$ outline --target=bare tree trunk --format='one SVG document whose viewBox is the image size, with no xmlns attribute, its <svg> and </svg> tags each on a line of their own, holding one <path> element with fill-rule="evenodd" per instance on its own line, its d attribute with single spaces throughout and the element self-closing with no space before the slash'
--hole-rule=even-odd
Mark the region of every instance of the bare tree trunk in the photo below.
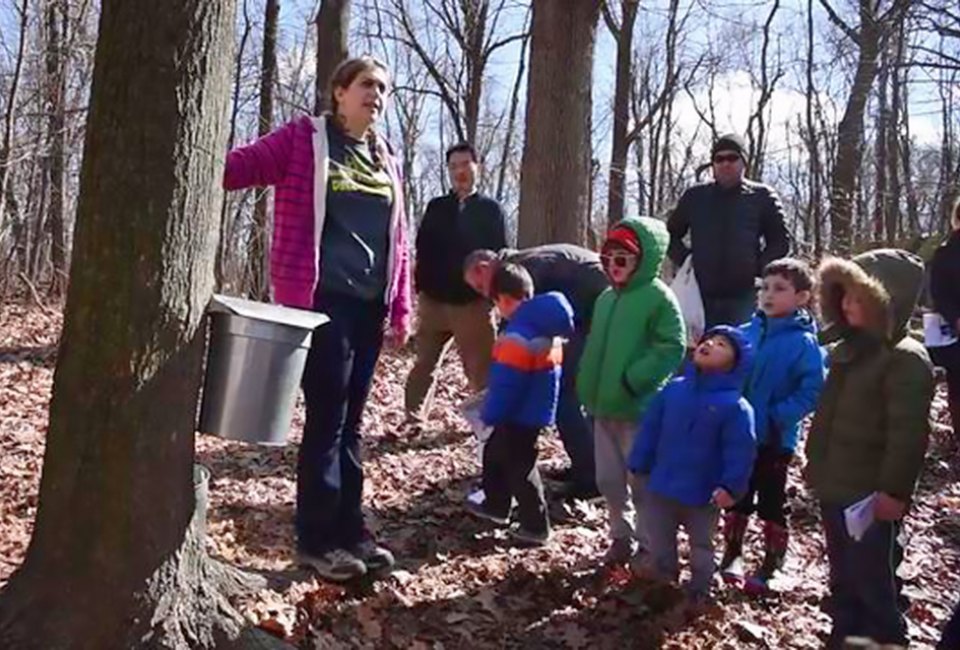
<svg viewBox="0 0 960 650">
<path fill-rule="evenodd" d="M 251 22 L 248 11 L 247 0 L 243 0 L 242 8 L 243 28 L 234 59 L 234 76 L 232 89 L 231 112 L 229 123 L 229 134 L 227 140 L 227 151 L 235 147 L 237 123 L 240 105 L 240 94 L 242 83 L 243 59 L 251 30 Z M 220 232 L 218 240 L 218 248 L 215 264 L 215 286 L 217 291 L 221 291 L 226 287 L 227 277 L 227 256 L 230 249 L 231 241 L 232 222 L 230 206 L 230 202 L 225 195 L 221 204 L 220 217 Z"/>
<path fill-rule="evenodd" d="M 886 200 L 884 217 L 886 233 L 886 241 L 889 246 L 894 246 L 901 235 L 901 218 L 900 147 L 899 134 L 901 119 L 901 92 L 900 71 L 903 58 L 903 49 L 902 38 L 903 26 L 901 22 L 894 44 L 889 74 L 890 94 L 890 110 L 888 127 L 886 133 L 888 195 Z"/>
<path fill-rule="evenodd" d="M 16 117 L 16 105 L 26 45 L 28 19 L 27 8 L 27 0 L 23 0 L 16 8 L 19 18 L 19 30 L 18 49 L 5 106 L 2 139 L 0 139 L 0 230 L 2 230 L 5 220 L 9 203 L 7 199 L 8 191 L 9 168 L 12 146 L 12 138 Z"/>
<path fill-rule="evenodd" d="M 351 0 L 321 0 L 319 10 L 316 17 L 317 43 L 315 113 L 319 115 L 330 108 L 327 86 L 335 68 L 348 57 L 348 37 Z"/>
<path fill-rule="evenodd" d="M 875 242 L 883 241 L 885 219 L 887 211 L 888 191 L 888 131 L 890 127 L 890 113 L 888 96 L 889 74 L 889 64 L 888 57 L 884 53 L 879 69 L 878 89 L 877 96 L 878 114 L 875 142 L 875 184 L 874 193 L 875 199 L 872 226 L 872 237 Z"/>
<path fill-rule="evenodd" d="M 519 105 L 520 91 L 525 70 L 527 48 L 530 38 L 528 36 L 522 40 L 517 73 L 511 94 L 511 100 L 506 133 L 504 139 L 503 150 L 499 167 L 496 191 L 496 201 L 503 203 L 507 168 L 510 159 L 516 127 L 516 119 Z"/>
<path fill-rule="evenodd" d="M 263 46 L 261 64 L 258 129 L 258 135 L 263 136 L 269 133 L 273 126 L 273 94 L 277 71 L 276 41 L 280 6 L 279 0 L 266 0 L 265 9 Z M 265 188 L 258 191 L 248 245 L 249 295 L 256 300 L 267 300 L 269 292 L 269 282 L 266 274 L 268 206 L 270 192 Z"/>
<path fill-rule="evenodd" d="M 905 77 L 901 80 L 902 86 L 902 118 L 903 130 L 899 144 L 903 170 L 903 176 L 906 195 L 908 222 L 913 227 L 919 230 L 920 226 L 919 219 L 919 213 L 912 161 L 912 141 L 910 129 L 909 90 L 909 72 L 904 70 Z"/>
<path fill-rule="evenodd" d="M 629 149 L 628 128 L 630 105 L 630 91 L 633 84 L 632 65 L 633 39 L 634 27 L 639 6 L 639 0 L 621 0 L 621 20 L 618 26 L 609 8 L 609 0 L 605 0 L 603 7 L 603 15 L 609 29 L 617 44 L 617 51 L 613 113 L 613 136 L 609 174 L 607 208 L 607 220 L 610 225 L 624 217 L 625 182 Z"/>
<path fill-rule="evenodd" d="M 760 65 L 760 92 L 755 111 L 749 116 L 747 129 L 748 143 L 748 163 L 752 178 L 762 181 L 763 175 L 767 133 L 766 114 L 767 106 L 772 98 L 777 83 L 784 73 L 779 65 L 771 77 L 769 69 L 769 52 L 771 37 L 771 27 L 780 6 L 779 0 L 775 0 L 764 24 Z"/>
<path fill-rule="evenodd" d="M 518 244 L 523 247 L 550 242 L 580 243 L 590 211 L 588 200 L 591 165 L 591 144 L 592 72 L 597 23 L 599 16 L 599 0 L 534 0 L 526 115 L 526 139 L 522 162 Z"/>
<path fill-rule="evenodd" d="M 216 206 L 225 140 L 226 99 L 233 25 L 233 0 L 183 0 L 175 12 L 167 4 L 104 0 L 102 7 L 82 170 L 75 252 L 53 392 L 36 523 L 25 561 L 0 596 L 0 647 L 25 649 L 96 648 L 227 647 L 241 632 L 243 620 L 227 601 L 228 571 L 205 554 L 202 489 L 195 501 L 194 427 L 204 341 L 203 314 L 213 288 L 217 230 Z"/>
<path fill-rule="evenodd" d="M 907 0 L 894 0 L 893 6 L 881 17 L 874 0 L 859 0 L 860 26 L 856 32 L 844 24 L 825 0 L 820 0 L 834 22 L 839 24 L 858 47 L 858 62 L 853 82 L 843 115 L 837 129 L 837 150 L 831 185 L 830 210 L 831 231 L 834 247 L 839 254 L 845 255 L 850 252 L 852 244 L 852 227 L 858 176 L 862 159 L 863 131 L 863 118 L 868 97 L 877 73 L 879 55 L 891 24 L 903 19 L 903 14 L 910 4 Z"/>
<path fill-rule="evenodd" d="M 807 55 L 806 66 L 806 114 L 807 146 L 809 162 L 810 204 L 808 217 L 812 225 L 814 241 L 814 256 L 817 260 L 821 259 L 823 252 L 823 240 L 821 226 L 821 205 L 820 162 L 817 132 L 813 114 L 813 105 L 816 93 L 813 80 L 814 54 L 814 41 L 813 0 L 807 0 Z"/>
<path fill-rule="evenodd" d="M 50 291 L 53 296 L 61 296 L 65 288 L 67 276 L 67 262 L 64 214 L 64 148 L 65 128 L 66 58 L 63 53 L 63 44 L 67 38 L 65 33 L 68 23 L 67 6 L 64 0 L 47 0 L 46 13 L 46 33 L 47 37 L 46 64 L 48 164 L 49 184 L 49 210 L 48 219 L 51 241 L 52 273 Z"/>
<path fill-rule="evenodd" d="M 467 80 L 467 90 L 465 94 L 464 115 L 467 141 L 476 145 L 480 113 L 481 98 L 483 87 L 483 77 L 487 61 L 484 49 L 489 7 L 488 2 L 463 2 L 461 5 L 463 9 L 465 53 L 464 61 Z"/>
</svg>

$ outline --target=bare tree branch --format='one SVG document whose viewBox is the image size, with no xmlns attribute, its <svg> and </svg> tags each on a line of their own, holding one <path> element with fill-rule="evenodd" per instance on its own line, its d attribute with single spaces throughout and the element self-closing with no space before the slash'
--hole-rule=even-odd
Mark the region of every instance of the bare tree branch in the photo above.
<svg viewBox="0 0 960 650">
<path fill-rule="evenodd" d="M 853 42 L 859 46 L 860 42 L 860 38 L 859 33 L 847 24 L 837 13 L 829 3 L 828 0 L 819 0 L 822 7 L 826 10 L 831 21 L 843 31 Z"/>
</svg>

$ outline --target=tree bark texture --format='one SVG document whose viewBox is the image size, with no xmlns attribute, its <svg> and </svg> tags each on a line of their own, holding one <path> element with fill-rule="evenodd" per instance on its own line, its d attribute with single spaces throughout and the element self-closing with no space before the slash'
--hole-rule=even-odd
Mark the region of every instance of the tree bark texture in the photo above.
<svg viewBox="0 0 960 650">
<path fill-rule="evenodd" d="M 217 211 L 225 141 L 226 106 L 233 24 L 233 0 L 183 0 L 174 12 L 164 3 L 105 0 L 102 6 L 81 178 L 74 256 L 53 392 L 36 524 L 25 561 L 0 597 L 0 648 L 47 648 L 214 647 L 240 635 L 242 622 L 225 599 L 230 573 L 204 555 L 202 505 L 195 502 L 194 429 L 204 341 L 203 317 L 213 287 L 218 228 Z"/>
<path fill-rule="evenodd" d="M 526 137 L 521 170 L 518 244 L 523 247 L 552 242 L 580 243 L 591 211 L 588 201 L 591 170 L 591 94 L 594 47 L 600 7 L 597 0 L 534 0 L 526 111 Z"/>
<path fill-rule="evenodd" d="M 316 99 L 315 108 L 317 115 L 330 108 L 327 86 L 335 68 L 348 57 L 348 43 L 347 38 L 349 29 L 351 0 L 321 0 L 319 10 L 316 18 L 317 40 L 316 84 Z"/>
</svg>

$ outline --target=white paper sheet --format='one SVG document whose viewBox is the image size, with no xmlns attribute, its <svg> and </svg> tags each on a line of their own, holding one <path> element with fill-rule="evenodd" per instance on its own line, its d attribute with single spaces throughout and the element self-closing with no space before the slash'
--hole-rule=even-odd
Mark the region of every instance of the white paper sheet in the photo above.
<svg viewBox="0 0 960 650">
<path fill-rule="evenodd" d="M 851 538 L 858 542 L 862 540 L 866 532 L 874 521 L 874 503 L 877 496 L 875 492 L 844 509 L 845 522 L 847 531 Z"/>
<path fill-rule="evenodd" d="M 492 433 L 492 427 L 486 425 L 482 420 L 480 415 L 486 395 L 485 390 L 464 400 L 459 406 L 459 410 L 480 443 L 484 443 L 488 440 Z"/>
<path fill-rule="evenodd" d="M 935 312 L 925 312 L 923 316 L 924 342 L 926 347 L 932 348 L 949 346 L 957 342 L 957 334 L 952 326 L 939 314 Z"/>
</svg>

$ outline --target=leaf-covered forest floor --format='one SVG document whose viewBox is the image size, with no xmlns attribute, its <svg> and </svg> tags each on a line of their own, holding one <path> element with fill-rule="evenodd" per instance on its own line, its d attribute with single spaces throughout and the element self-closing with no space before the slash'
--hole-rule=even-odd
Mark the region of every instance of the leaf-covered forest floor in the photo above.
<svg viewBox="0 0 960 650">
<path fill-rule="evenodd" d="M 455 406 L 467 394 L 458 361 L 452 357 L 442 369 L 434 408 L 426 428 L 414 434 L 403 429 L 403 385 L 413 357 L 408 351 L 383 354 L 364 421 L 365 501 L 370 525 L 397 556 L 398 564 L 392 575 L 345 586 L 325 584 L 293 564 L 293 514 L 296 456 L 303 411 L 298 405 L 289 446 L 279 448 L 256 447 L 207 436 L 197 438 L 197 461 L 210 469 L 209 553 L 267 577 L 270 587 L 237 604 L 252 622 L 304 648 L 655 648 L 819 648 L 830 627 L 819 606 L 826 589 L 826 567 L 816 508 L 800 477 L 801 457 L 791 469 L 792 538 L 786 567 L 769 598 L 755 599 L 717 587 L 717 606 L 691 613 L 676 590 L 636 579 L 626 570 L 602 570 L 598 564 L 607 544 L 603 503 L 551 501 L 555 535 L 544 549 L 513 547 L 502 530 L 493 529 L 468 516 L 461 505 L 479 474 L 474 441 Z M 39 482 L 61 315 L 17 304 L 0 304 L 0 589 L 23 559 L 37 506 Z M 960 592 L 960 453 L 950 434 L 942 386 L 933 406 L 934 432 L 918 497 L 907 523 L 908 545 L 901 572 L 911 604 L 908 614 L 913 648 L 932 647 Z M 566 459 L 555 435 L 541 440 L 541 468 L 560 467 Z M 752 562 L 760 561 L 760 527 L 754 524 L 751 535 Z"/>
</svg>

